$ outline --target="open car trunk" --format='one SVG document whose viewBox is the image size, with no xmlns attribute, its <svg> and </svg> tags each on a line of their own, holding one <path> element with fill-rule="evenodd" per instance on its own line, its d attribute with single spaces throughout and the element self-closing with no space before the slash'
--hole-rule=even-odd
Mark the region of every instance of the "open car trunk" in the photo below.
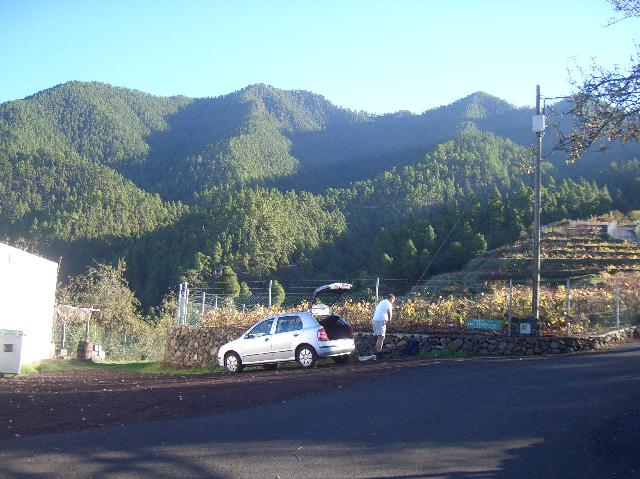
<svg viewBox="0 0 640 479">
<path fill-rule="evenodd" d="M 327 331 L 328 340 L 349 339 L 353 339 L 353 331 L 351 326 L 343 319 L 339 315 L 332 314 L 328 316 L 316 317 L 317 320 L 322 327 Z"/>
<path fill-rule="evenodd" d="M 347 283 L 333 283 L 319 287 L 315 290 L 312 301 L 311 312 L 322 327 L 327 331 L 328 340 L 353 339 L 353 331 L 349 323 L 336 314 L 331 310 L 331 306 L 343 299 L 344 295 L 351 290 L 352 285 Z"/>
</svg>

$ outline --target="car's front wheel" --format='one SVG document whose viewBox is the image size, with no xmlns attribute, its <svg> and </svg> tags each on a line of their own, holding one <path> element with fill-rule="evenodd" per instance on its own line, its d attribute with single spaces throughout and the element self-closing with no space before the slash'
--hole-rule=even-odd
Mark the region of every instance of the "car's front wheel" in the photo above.
<svg viewBox="0 0 640 479">
<path fill-rule="evenodd" d="M 224 364 L 226 370 L 231 373 L 238 373 L 242 371 L 243 367 L 242 362 L 238 354 L 234 352 L 230 352 L 226 354 Z"/>
<path fill-rule="evenodd" d="M 314 348 L 308 345 L 302 345 L 297 349 L 296 356 L 296 360 L 302 367 L 306 369 L 310 369 L 314 367 L 317 361 L 317 354 Z"/>
</svg>

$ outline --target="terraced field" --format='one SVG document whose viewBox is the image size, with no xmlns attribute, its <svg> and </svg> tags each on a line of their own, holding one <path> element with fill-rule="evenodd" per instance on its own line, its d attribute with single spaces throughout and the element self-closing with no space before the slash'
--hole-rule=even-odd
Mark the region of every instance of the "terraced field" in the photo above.
<svg viewBox="0 0 640 479">
<path fill-rule="evenodd" d="M 587 222 L 572 222 L 565 225 L 552 225 L 543 232 L 541 238 L 541 279 L 546 280 L 559 280 L 578 277 L 605 272 L 611 273 L 640 271 L 640 243 L 612 239 L 607 233 L 607 223 Z M 436 281 L 458 281 L 471 282 L 508 279 L 525 280 L 530 278 L 531 270 L 531 239 L 517 241 L 513 244 L 489 251 L 482 256 L 469 262 L 462 271 L 431 278 Z"/>
</svg>

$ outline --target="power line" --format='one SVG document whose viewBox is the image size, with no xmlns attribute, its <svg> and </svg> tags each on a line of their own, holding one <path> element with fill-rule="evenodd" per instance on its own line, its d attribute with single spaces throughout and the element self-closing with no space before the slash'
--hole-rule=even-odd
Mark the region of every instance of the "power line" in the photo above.
<svg viewBox="0 0 640 479">
<path fill-rule="evenodd" d="M 437 250 L 432 257 L 430 261 L 421 275 L 413 287 L 417 287 L 419 283 L 422 279 L 436 258 L 437 257 L 448 240 L 450 236 L 466 212 L 471 203 L 476 198 L 472 195 L 470 195 L 463 209 L 458 216 L 456 220 Z"/>
</svg>

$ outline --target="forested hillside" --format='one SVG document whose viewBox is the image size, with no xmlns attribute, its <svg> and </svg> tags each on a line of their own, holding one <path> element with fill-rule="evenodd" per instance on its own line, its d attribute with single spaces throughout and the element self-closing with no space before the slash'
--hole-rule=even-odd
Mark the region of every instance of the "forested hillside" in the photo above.
<svg viewBox="0 0 640 479">
<path fill-rule="evenodd" d="M 287 286 L 300 278 L 327 277 L 390 276 L 415 280 L 429 266 L 429 274 L 455 269 L 488 249 L 524 236 L 531 221 L 531 110 L 518 108 L 480 91 L 456 102 L 418 115 L 404 112 L 379 116 L 341 108 L 310 92 L 282 90 L 259 84 L 216 98 L 157 97 L 141 92 L 98 83 L 70 82 L 0 106 L 0 239 L 41 253 L 53 259 L 63 255 L 62 278 L 82 272 L 94 260 L 112 262 L 124 257 L 129 281 L 144 306 L 153 306 L 180 280 L 203 285 L 212 282 L 214 270 L 228 264 L 244 279 L 280 278 Z M 552 156 L 545 166 L 544 221 L 639 208 L 640 170 L 636 144 L 592 154 L 579 164 L 565 165 L 560 155 Z"/>
</svg>

